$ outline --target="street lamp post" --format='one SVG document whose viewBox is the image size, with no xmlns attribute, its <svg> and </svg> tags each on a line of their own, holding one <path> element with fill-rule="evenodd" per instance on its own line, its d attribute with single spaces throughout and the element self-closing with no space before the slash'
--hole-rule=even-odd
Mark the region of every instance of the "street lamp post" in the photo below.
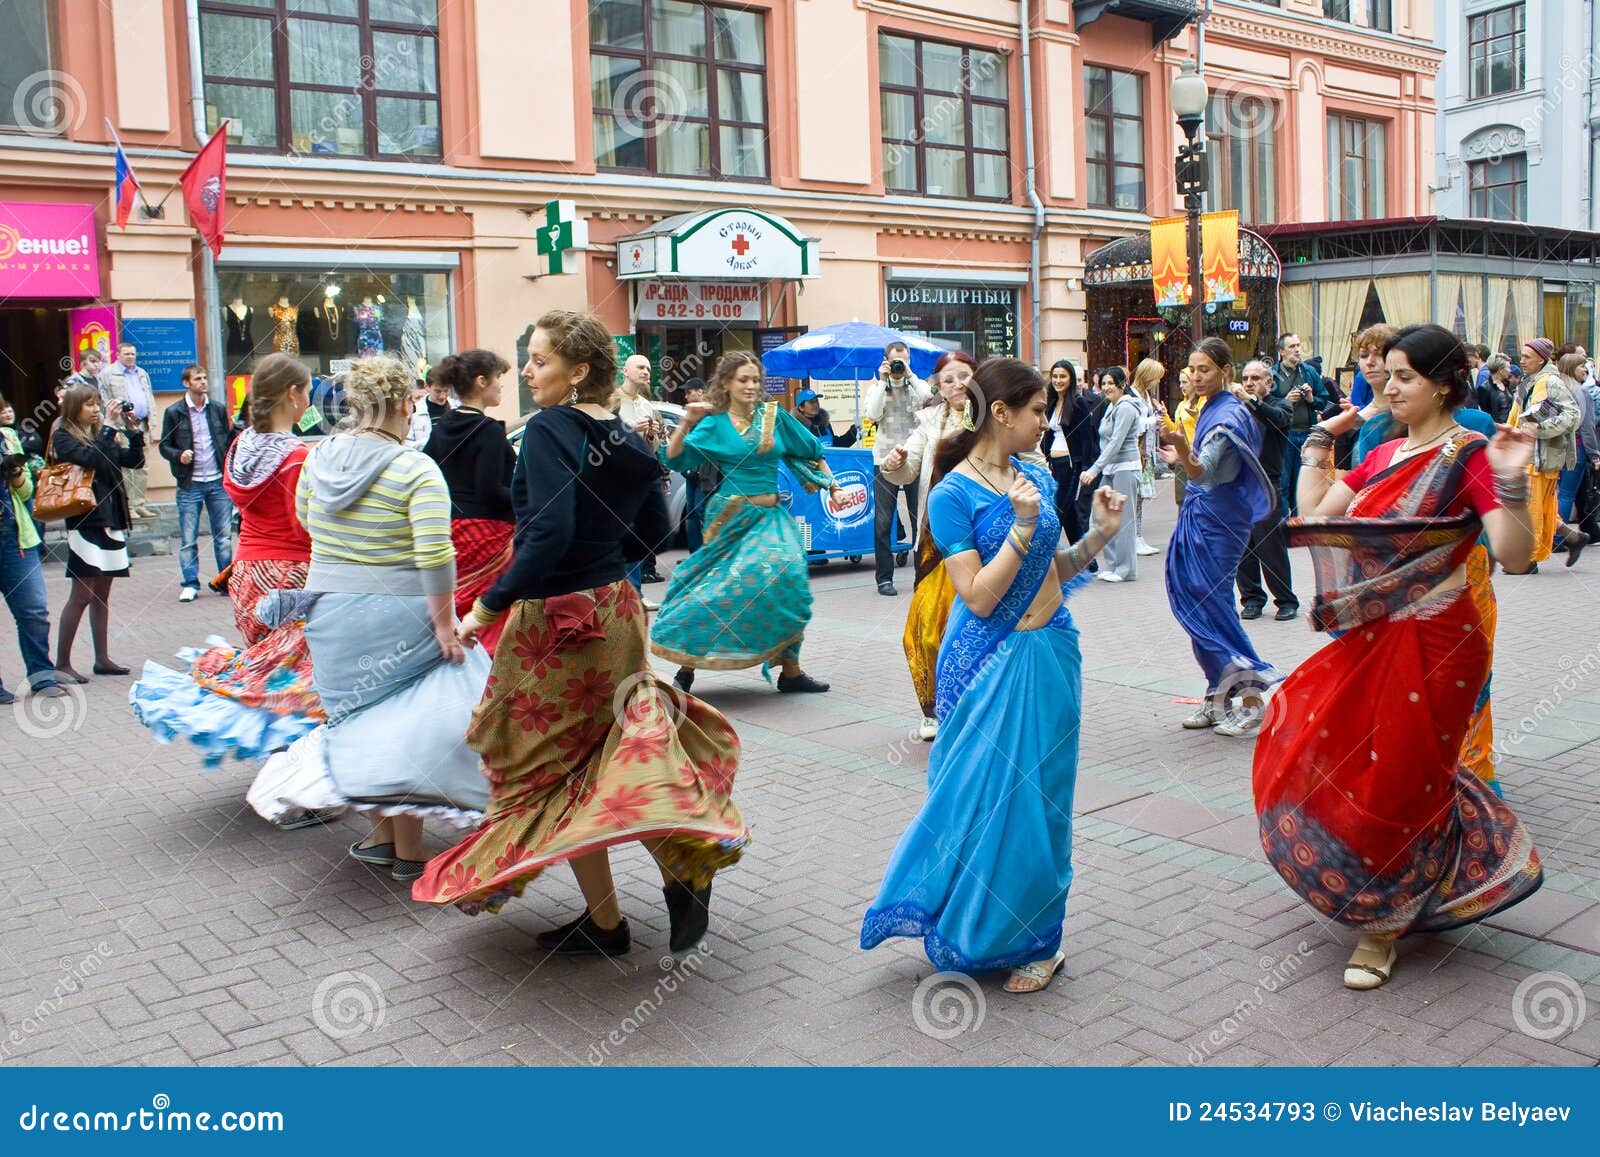
<svg viewBox="0 0 1600 1157">
<path fill-rule="evenodd" d="M 1205 165 L 1204 140 L 1199 136 L 1208 100 L 1208 91 L 1204 75 L 1193 65 L 1187 65 L 1172 81 L 1170 95 L 1172 109 L 1187 141 L 1178 146 L 1175 169 L 1177 194 L 1183 198 L 1187 217 L 1187 241 L 1190 287 L 1190 312 L 1191 348 L 1202 339 L 1205 299 L 1200 216 L 1205 188 Z"/>
</svg>

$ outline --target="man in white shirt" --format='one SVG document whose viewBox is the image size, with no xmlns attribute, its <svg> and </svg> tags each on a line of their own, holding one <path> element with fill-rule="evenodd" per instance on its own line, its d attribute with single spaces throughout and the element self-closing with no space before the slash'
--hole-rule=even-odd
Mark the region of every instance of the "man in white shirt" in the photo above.
<svg viewBox="0 0 1600 1157">
<path fill-rule="evenodd" d="M 919 484 L 915 481 L 899 487 L 883 474 L 882 464 L 896 446 L 903 445 L 915 428 L 917 412 L 930 396 L 930 388 L 910 372 L 908 347 L 902 342 L 892 342 L 886 347 L 877 382 L 868 390 L 862 406 L 862 416 L 876 424 L 873 448 L 875 525 L 874 530 L 875 576 L 879 595 L 898 595 L 893 580 L 896 561 L 893 542 L 900 492 L 906 492 L 908 506 L 907 520 L 914 540 Z"/>
<path fill-rule="evenodd" d="M 665 430 L 652 402 L 650 393 L 652 369 L 649 359 L 641 354 L 632 354 L 624 363 L 617 399 L 617 415 L 639 434 L 653 451 L 665 443 Z M 656 557 L 653 552 L 631 567 L 629 577 L 639 586 L 667 581 L 657 571 Z M 647 600 L 647 609 L 655 605 Z"/>
<path fill-rule="evenodd" d="M 193 364 L 184 370 L 185 395 L 164 412 L 159 452 L 171 464 L 176 482 L 180 540 L 179 556 L 181 585 L 179 602 L 193 602 L 199 595 L 198 535 L 201 509 L 205 510 L 210 523 L 214 560 L 219 575 L 232 563 L 232 505 L 222 481 L 228 450 L 235 432 L 224 407 L 210 398 L 206 370 Z"/>
<path fill-rule="evenodd" d="M 131 342 L 124 342 L 119 346 L 118 359 L 100 375 L 100 390 L 107 405 L 129 403 L 133 406 L 131 421 L 137 425 L 149 441 L 149 422 L 153 409 L 153 391 L 147 371 L 137 365 L 137 349 Z M 123 478 L 132 517 L 144 519 L 156 517 L 147 500 L 147 468 L 123 468 Z"/>
</svg>

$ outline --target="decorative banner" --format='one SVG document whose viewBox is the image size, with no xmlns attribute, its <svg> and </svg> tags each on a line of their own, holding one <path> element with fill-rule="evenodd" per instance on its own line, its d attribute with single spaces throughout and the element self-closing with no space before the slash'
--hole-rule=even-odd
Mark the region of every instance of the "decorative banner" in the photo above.
<svg viewBox="0 0 1600 1157">
<path fill-rule="evenodd" d="M 0 303 L 10 298 L 97 298 L 101 294 L 94 206 L 87 204 L 0 202 Z"/>
<path fill-rule="evenodd" d="M 123 319 L 121 341 L 132 343 L 137 349 L 138 363 L 149 375 L 153 392 L 160 394 L 183 391 L 182 372 L 189 365 L 198 363 L 197 327 L 195 319 Z"/>
<path fill-rule="evenodd" d="M 1190 293 L 1187 252 L 1187 218 L 1182 216 L 1153 220 L 1150 225 L 1151 273 L 1156 308 L 1184 307 L 1188 304 Z"/>
<path fill-rule="evenodd" d="M 636 320 L 643 322 L 678 320 L 694 321 L 761 322 L 762 284 L 747 282 L 682 282 L 648 281 L 641 284 Z"/>
<path fill-rule="evenodd" d="M 1204 214 L 1202 218 L 1202 268 L 1204 272 L 1206 303 L 1231 303 L 1239 295 L 1239 217 L 1237 209 Z"/>
<path fill-rule="evenodd" d="M 106 366 L 114 359 L 119 337 L 119 305 L 79 307 L 69 311 L 69 348 L 74 372 L 81 369 L 83 353 L 92 348 L 99 350 Z"/>
</svg>

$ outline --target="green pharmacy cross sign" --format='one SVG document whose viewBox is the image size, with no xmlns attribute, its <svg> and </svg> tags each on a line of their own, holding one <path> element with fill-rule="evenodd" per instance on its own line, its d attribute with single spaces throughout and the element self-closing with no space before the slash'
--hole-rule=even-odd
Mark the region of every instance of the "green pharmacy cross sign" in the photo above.
<svg viewBox="0 0 1600 1157">
<path fill-rule="evenodd" d="M 564 272 L 562 256 L 565 251 L 585 249 L 588 244 L 587 222 L 577 218 L 574 200 L 553 200 L 545 204 L 545 223 L 536 230 L 537 252 L 548 257 L 548 273 L 559 274 Z"/>
</svg>

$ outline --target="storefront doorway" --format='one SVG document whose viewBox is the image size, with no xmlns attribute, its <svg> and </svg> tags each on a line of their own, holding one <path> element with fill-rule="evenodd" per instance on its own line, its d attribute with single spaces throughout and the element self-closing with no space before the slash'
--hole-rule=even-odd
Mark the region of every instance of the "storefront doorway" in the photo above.
<svg viewBox="0 0 1600 1157">
<path fill-rule="evenodd" d="M 45 429 L 54 418 L 54 387 L 70 371 L 67 310 L 46 307 L 0 309 L 0 392 L 14 408 L 18 427 L 31 418 Z"/>
<path fill-rule="evenodd" d="M 755 350 L 756 327 L 641 325 L 637 332 L 636 349 L 650 360 L 652 368 L 652 384 L 658 397 L 667 398 L 691 378 L 709 379 L 719 359 L 727 352 Z"/>
</svg>

